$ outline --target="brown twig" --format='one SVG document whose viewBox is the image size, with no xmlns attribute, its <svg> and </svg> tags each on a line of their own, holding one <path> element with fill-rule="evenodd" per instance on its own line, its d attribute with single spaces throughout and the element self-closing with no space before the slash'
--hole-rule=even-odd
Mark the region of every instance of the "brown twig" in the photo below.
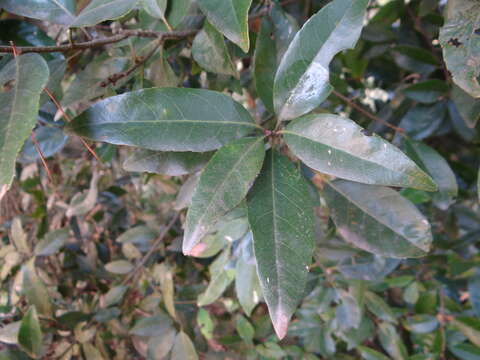
<svg viewBox="0 0 480 360">
<path fill-rule="evenodd" d="M 34 130 L 31 135 L 32 141 L 38 154 L 39 154 L 41 161 L 47 173 L 49 179 L 53 184 L 53 177 L 48 165 L 48 164 L 44 155 L 36 138 Z"/>
<path fill-rule="evenodd" d="M 85 42 L 71 43 L 56 46 L 22 47 L 4 46 L 0 46 L 0 53 L 15 53 L 16 49 L 17 54 L 28 53 L 33 53 L 67 52 L 73 50 L 79 50 L 90 49 L 104 46 L 105 45 L 116 43 L 131 37 L 160 38 L 158 39 L 165 40 L 182 39 L 196 34 L 197 30 L 174 31 L 170 32 L 162 32 L 146 30 L 122 30 L 120 33 L 104 38 Z"/>
<path fill-rule="evenodd" d="M 100 83 L 100 87 L 105 87 L 111 83 L 113 85 L 121 79 L 130 75 L 131 74 L 147 62 L 155 53 L 162 44 L 164 39 L 159 38 L 156 45 L 154 47 L 148 54 L 142 57 L 136 58 L 135 64 L 131 68 L 127 70 L 122 72 L 116 73 L 110 76 L 105 80 Z"/>
<path fill-rule="evenodd" d="M 45 86 L 44 90 L 50 98 L 67 122 L 71 122 L 71 119 L 67 113 L 64 110 L 62 106 L 56 98 L 54 94 L 47 88 Z M 102 162 L 101 161 L 99 157 L 96 153 L 86 142 L 83 138 L 79 137 L 81 142 L 98 162 Z"/>
<path fill-rule="evenodd" d="M 357 104 L 353 101 L 347 97 L 333 89 L 332 94 L 333 94 L 340 99 L 346 103 L 350 106 L 358 111 L 368 118 L 372 120 L 380 123 L 388 127 L 401 134 L 405 134 L 405 130 L 401 128 L 397 127 L 378 117 L 366 110 L 361 106 Z"/>
<path fill-rule="evenodd" d="M 142 269 L 145 264 L 157 249 L 164 239 L 167 234 L 180 217 L 180 212 L 177 212 L 175 215 L 163 230 L 157 239 L 152 245 L 150 249 L 137 264 L 135 267 L 125 279 L 122 283 L 122 285 L 126 285 L 135 278 L 138 272 Z"/>
</svg>

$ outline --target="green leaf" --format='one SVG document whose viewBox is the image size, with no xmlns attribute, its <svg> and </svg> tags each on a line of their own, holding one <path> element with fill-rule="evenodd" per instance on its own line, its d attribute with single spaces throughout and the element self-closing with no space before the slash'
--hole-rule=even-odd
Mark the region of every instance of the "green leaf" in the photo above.
<svg viewBox="0 0 480 360">
<path fill-rule="evenodd" d="M 434 103 L 438 101 L 440 97 L 445 95 L 449 91 L 449 86 L 443 81 L 436 79 L 431 79 L 411 85 L 402 90 L 407 97 L 412 99 L 421 103 Z"/>
<path fill-rule="evenodd" d="M 361 127 L 351 120 L 333 114 L 322 114 L 318 115 L 307 115 L 290 123 L 282 132 L 289 147 L 304 163 L 314 169 L 327 174 L 354 181 L 370 184 L 409 187 L 430 191 L 436 190 L 436 186 L 432 179 L 411 160 L 397 148 L 377 135 L 368 136 Z"/>
<path fill-rule="evenodd" d="M 411 107 L 403 117 L 399 125 L 400 128 L 404 129 L 408 136 L 415 140 L 421 140 L 430 136 L 436 132 L 441 126 L 444 119 L 447 114 L 446 102 L 438 102 L 431 105 L 418 105 Z"/>
<path fill-rule="evenodd" d="M 439 40 L 443 49 L 443 53 L 446 64 L 453 77 L 453 81 L 467 93 L 476 98 L 480 97 L 480 63 L 478 59 L 480 52 L 480 43 L 477 31 L 480 27 L 480 19 L 478 15 L 480 11 L 480 3 L 476 0 L 449 0 L 446 10 L 446 22 L 440 31 Z"/>
<path fill-rule="evenodd" d="M 434 203 L 441 209 L 446 211 L 458 193 L 458 187 L 455 175 L 448 163 L 436 150 L 420 142 L 417 142 L 413 140 L 405 140 L 405 145 L 407 150 L 407 154 L 424 170 L 430 175 L 438 186 L 438 192 L 433 194 Z"/>
<path fill-rule="evenodd" d="M 330 214 L 341 236 L 349 243 L 364 250 L 379 255 L 396 258 L 418 257 L 423 256 L 429 251 L 432 241 L 432 236 L 429 223 L 416 207 L 397 192 L 389 188 L 362 184 L 343 180 L 336 180 L 328 184 L 325 188 L 325 197 L 330 210 Z"/>
<path fill-rule="evenodd" d="M 244 52 L 248 52 L 250 45 L 248 29 L 248 13 L 252 0 L 198 0 L 197 2 L 199 7 L 206 16 L 209 22 L 230 40 L 239 46 Z"/>
<path fill-rule="evenodd" d="M 142 318 L 138 320 L 130 331 L 130 334 L 140 336 L 159 336 L 163 334 L 167 331 L 172 327 L 172 320 L 166 315 L 162 313 L 156 315 Z"/>
<path fill-rule="evenodd" d="M 372 292 L 365 292 L 365 303 L 370 312 L 372 312 L 375 316 L 384 321 L 396 324 L 397 322 L 395 315 L 393 311 L 385 301 L 379 296 Z"/>
<path fill-rule="evenodd" d="M 182 331 L 177 334 L 174 342 L 170 360 L 198 360 L 198 356 L 196 352 L 193 344 L 188 335 Z"/>
<path fill-rule="evenodd" d="M 141 149 L 136 149 L 132 155 L 123 162 L 123 167 L 126 171 L 135 172 L 145 172 L 169 175 L 170 176 L 179 176 L 189 174 L 201 170 L 213 155 L 211 152 L 202 153 L 182 152 L 163 152 Z"/>
<path fill-rule="evenodd" d="M 329 63 L 338 52 L 354 47 L 360 35 L 363 25 L 368 0 L 335 0 L 325 6 L 315 15 L 308 20 L 292 41 L 280 64 L 275 78 L 274 91 L 274 102 L 275 110 L 280 120 L 287 120 L 295 118 L 309 112 L 321 104 L 329 95 L 332 89 L 329 83 Z"/>
<path fill-rule="evenodd" d="M 0 189 L 3 185 L 10 186 L 14 176 L 15 162 L 17 155 L 20 151 L 25 141 L 30 135 L 32 130 L 36 123 L 39 105 L 40 95 L 44 86 L 48 83 L 49 71 L 48 66 L 44 59 L 38 54 L 24 54 L 26 55 L 17 56 L 0 70 L 0 87 L 8 82 L 13 81 L 10 91 L 0 93 L 0 107 L 2 110 L 0 116 Z"/>
<path fill-rule="evenodd" d="M 159 336 L 154 336 L 149 338 L 148 345 L 148 359 L 159 360 L 164 359 L 168 354 L 174 345 L 174 341 L 176 336 L 176 330 L 172 327 L 163 333 Z"/>
<path fill-rule="evenodd" d="M 204 152 L 216 149 L 259 128 L 254 122 L 249 113 L 239 104 L 226 95 L 216 92 L 206 90 L 179 88 L 155 88 L 130 92 L 108 98 L 95 104 L 68 124 L 67 129 L 75 134 L 89 138 L 96 141 L 102 141 L 118 145 L 129 145 L 153 150 L 168 151 L 185 151 Z"/>
<path fill-rule="evenodd" d="M 478 318 L 472 317 L 461 316 L 452 319 L 451 324 L 455 326 L 461 332 L 475 345 L 480 347 L 480 321 Z"/>
<path fill-rule="evenodd" d="M 42 240 L 36 244 L 34 252 L 36 256 L 47 256 L 55 254 L 59 250 L 64 246 L 69 237 L 69 228 L 63 228 L 61 229 L 55 230 L 46 234 Z"/>
<path fill-rule="evenodd" d="M 298 26 L 293 19 L 283 12 L 282 8 L 277 4 L 273 2 L 269 15 L 264 17 L 262 20 L 260 32 L 257 38 L 254 56 L 254 79 L 258 95 L 268 110 L 274 114 L 273 95 L 273 90 L 276 71 L 277 67 L 281 60 L 290 43 L 293 39 L 298 30 Z"/>
<path fill-rule="evenodd" d="M 250 232 L 247 236 L 249 241 L 243 245 L 239 256 L 236 263 L 235 291 L 239 302 L 244 312 L 249 317 L 254 308 L 261 299 L 262 296 L 259 279 L 257 273 L 257 269 L 255 257 L 253 251 L 252 236 Z"/>
<path fill-rule="evenodd" d="M 468 291 L 470 296 L 469 299 L 476 316 L 480 316 L 480 275 L 476 274 L 474 275 L 468 279 Z"/>
<path fill-rule="evenodd" d="M 289 321 L 297 306 L 303 297 L 308 271 L 308 266 L 311 262 L 314 240 L 314 227 L 313 204 L 306 181 L 293 163 L 286 157 L 275 150 L 269 150 L 263 168 L 248 198 L 248 216 L 254 239 L 254 248 L 258 272 L 262 289 L 277 336 L 281 339 L 286 335 Z"/>
<path fill-rule="evenodd" d="M 357 349 L 360 351 L 361 355 L 364 360 L 388 360 L 389 358 L 379 352 L 364 346 L 359 346 Z"/>
<path fill-rule="evenodd" d="M 165 12 L 167 8 L 167 0 L 140 0 L 143 2 L 143 6 L 146 12 L 153 17 L 159 18 L 163 20 L 165 19 Z"/>
<path fill-rule="evenodd" d="M 451 97 L 457 108 L 466 125 L 470 128 L 474 128 L 480 119 L 480 99 L 476 99 L 472 97 L 466 92 L 457 86 L 453 86 L 451 94 Z"/>
<path fill-rule="evenodd" d="M 109 272 L 116 274 L 120 274 L 123 275 L 128 273 L 133 270 L 134 267 L 129 261 L 125 260 L 118 260 L 107 263 L 104 268 Z"/>
<path fill-rule="evenodd" d="M 42 280 L 37 275 L 34 263 L 36 258 L 32 258 L 32 259 L 22 266 L 22 292 L 26 297 L 29 303 L 35 306 L 39 313 L 47 317 L 51 317 L 53 313 L 52 303 L 51 303 L 49 294 Z"/>
<path fill-rule="evenodd" d="M 195 255 L 195 247 L 208 232 L 217 220 L 223 215 L 238 205 L 244 198 L 261 169 L 265 154 L 263 137 L 241 139 L 223 147 L 214 155 L 202 173 L 194 194 L 186 218 L 183 246 L 184 254 Z"/>
<path fill-rule="evenodd" d="M 208 340 L 209 340 L 213 339 L 214 335 L 214 330 L 215 326 L 213 321 L 208 311 L 202 308 L 198 310 L 197 317 L 197 323 L 203 336 Z"/>
<path fill-rule="evenodd" d="M 24 230 L 22 226 L 21 217 L 15 217 L 12 222 L 11 228 L 10 241 L 20 253 L 29 255 L 31 252 L 30 246 L 28 242 L 28 235 Z"/>
<path fill-rule="evenodd" d="M 138 4 L 140 0 L 92 0 L 81 12 L 70 25 L 70 27 L 80 27 L 93 26 L 104 21 L 120 18 L 135 8 Z"/>
<path fill-rule="evenodd" d="M 88 343 L 84 343 L 83 345 L 82 343 L 82 349 L 86 360 L 102 360 L 104 359 L 99 349 L 98 349 L 94 346 L 93 345 Z"/>
<path fill-rule="evenodd" d="M 246 343 L 251 344 L 253 340 L 255 333 L 255 329 L 245 317 L 241 315 L 239 315 L 236 320 L 236 329 L 240 336 Z"/>
<path fill-rule="evenodd" d="M 461 343 L 449 347 L 449 350 L 456 356 L 460 359 L 463 360 L 476 360 L 480 359 L 480 348 L 467 343 Z"/>
<path fill-rule="evenodd" d="M 74 20 L 75 6 L 75 0 L 20 0 L 22 1 L 14 0 L 0 0 L 0 7 L 11 13 L 57 24 L 68 25 Z"/>
<path fill-rule="evenodd" d="M 110 306 L 115 305 L 121 302 L 124 296 L 128 289 L 128 286 L 116 286 L 111 288 L 110 288 L 108 292 L 104 295 L 103 303 L 105 307 L 109 307 Z"/>
<path fill-rule="evenodd" d="M 197 63 L 206 70 L 210 72 L 227 75 L 237 76 L 237 72 L 231 58 L 224 40 L 223 35 L 218 32 L 210 23 L 206 22 L 204 25 L 203 30 L 198 33 L 195 38 L 192 45 L 192 56 Z"/>
<path fill-rule="evenodd" d="M 42 353 L 43 348 L 42 345 L 42 333 L 37 313 L 35 306 L 31 306 L 21 321 L 20 328 L 18 334 L 18 343 L 21 348 L 30 356 L 36 359 L 39 358 Z"/>
<path fill-rule="evenodd" d="M 379 326 L 379 336 L 380 342 L 385 350 L 390 356 L 394 360 L 407 360 L 408 356 L 406 348 L 402 340 L 397 332 L 395 327 L 388 323 L 381 323 Z"/>
</svg>

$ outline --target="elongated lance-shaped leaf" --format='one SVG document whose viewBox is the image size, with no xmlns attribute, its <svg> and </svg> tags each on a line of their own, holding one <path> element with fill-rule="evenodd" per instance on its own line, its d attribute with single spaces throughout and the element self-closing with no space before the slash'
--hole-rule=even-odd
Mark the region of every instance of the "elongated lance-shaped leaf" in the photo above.
<svg viewBox="0 0 480 360">
<path fill-rule="evenodd" d="M 197 34 L 192 45 L 192 54 L 195 61 L 206 70 L 215 73 L 237 76 L 237 73 L 227 48 L 223 35 L 220 33 L 207 21 L 204 26 L 202 31 Z"/>
<path fill-rule="evenodd" d="M 244 52 L 248 52 L 250 45 L 248 29 L 248 12 L 252 2 L 252 0 L 198 0 L 197 2 L 200 8 L 207 18 L 209 22 L 230 40 L 239 46 Z"/>
<path fill-rule="evenodd" d="M 327 185 L 324 192 L 331 216 L 341 236 L 348 242 L 357 247 L 374 254 L 396 258 L 420 257 L 426 255 L 430 248 L 432 241 L 432 236 L 429 222 L 411 202 L 392 189 L 385 187 L 368 185 L 342 180 L 335 180 Z"/>
<path fill-rule="evenodd" d="M 138 149 L 123 163 L 123 167 L 126 171 L 137 172 L 145 172 L 169 175 L 170 176 L 179 176 L 189 174 L 201 170 L 206 164 L 212 156 L 213 152 L 200 153 L 186 152 L 162 152 L 142 149 Z"/>
<path fill-rule="evenodd" d="M 213 157 L 203 171 L 193 196 L 187 215 L 184 235 L 183 248 L 184 254 L 191 255 L 195 247 L 220 217 L 235 207 L 243 200 L 261 169 L 265 154 L 264 145 L 262 137 L 240 139 L 220 149 Z"/>
<path fill-rule="evenodd" d="M 75 19 L 75 0 L 16 0 L 0 0 L 0 7 L 13 14 L 16 14 L 57 24 L 68 25 Z"/>
<path fill-rule="evenodd" d="M 303 297 L 308 272 L 307 268 L 311 261 L 314 241 L 314 224 L 313 203 L 306 181 L 293 163 L 287 158 L 275 150 L 270 150 L 267 154 L 263 168 L 248 197 L 248 216 L 254 239 L 254 250 L 257 263 L 257 269 L 262 289 L 277 336 L 281 339 L 286 335 L 289 321 L 296 308 Z"/>
<path fill-rule="evenodd" d="M 480 2 L 477 0 L 449 0 L 446 10 L 446 21 L 440 32 L 439 40 L 442 47 L 445 61 L 449 71 L 451 72 L 454 82 L 473 97 L 480 98 L 480 44 L 478 30 L 480 27 Z"/>
<path fill-rule="evenodd" d="M 228 96 L 217 92 L 207 90 L 179 88 L 153 88 L 128 93 L 108 98 L 95 104 L 77 117 L 67 126 L 67 130 L 76 134 L 93 140 L 106 142 L 119 145 L 129 145 L 153 150 L 170 151 L 185 151 L 204 152 L 216 149 L 236 139 L 244 136 L 256 129 L 261 129 L 254 122 L 248 111 Z"/>
<path fill-rule="evenodd" d="M 335 55 L 340 51 L 354 47 L 360 35 L 363 23 L 368 0 L 335 0 L 323 8 L 315 15 L 308 20 L 292 41 L 280 64 L 275 78 L 274 91 L 274 102 L 275 110 L 280 120 L 290 120 L 307 113 L 322 103 L 329 95 L 332 88 L 329 82 L 329 64 Z"/>
<path fill-rule="evenodd" d="M 5 185 L 9 186 L 13 180 L 15 163 L 16 158 L 24 143 L 29 136 L 36 123 L 41 93 L 48 80 L 49 74 L 48 66 L 44 59 L 38 54 L 27 54 L 16 57 L 0 71 L 0 86 L 10 81 L 14 80 L 11 90 L 0 94 L 0 186 Z"/>
<path fill-rule="evenodd" d="M 363 129 L 351 120 L 332 114 L 320 114 L 318 115 L 307 115 L 290 123 L 283 132 L 285 140 L 293 153 L 301 159 L 305 164 L 318 171 L 341 178 L 368 184 L 408 187 L 430 191 L 435 191 L 437 187 L 433 180 L 400 150 L 377 135 L 368 136 Z"/>
<path fill-rule="evenodd" d="M 18 334 L 18 343 L 21 348 L 30 356 L 35 359 L 40 358 L 42 351 L 42 333 L 38 316 L 35 306 L 31 306 L 22 319 L 21 322 Z"/>
<path fill-rule="evenodd" d="M 94 0 L 87 6 L 81 12 L 75 19 L 70 26 L 73 27 L 78 27 L 93 26 L 104 21 L 119 18 L 135 8 L 139 4 L 139 0 Z"/>
</svg>

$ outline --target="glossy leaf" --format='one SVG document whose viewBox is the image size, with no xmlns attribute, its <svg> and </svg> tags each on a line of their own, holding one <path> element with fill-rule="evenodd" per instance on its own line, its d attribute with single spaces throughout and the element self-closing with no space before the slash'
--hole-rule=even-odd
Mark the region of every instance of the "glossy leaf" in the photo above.
<svg viewBox="0 0 480 360">
<path fill-rule="evenodd" d="M 126 14 L 137 6 L 140 0 L 92 0 L 81 12 L 70 25 L 72 27 L 78 27 L 93 26 L 106 20 L 116 19 Z"/>
<path fill-rule="evenodd" d="M 204 69 L 211 72 L 220 74 L 236 76 L 237 73 L 229 53 L 222 34 L 217 31 L 210 23 L 206 22 L 203 28 L 203 30 L 198 33 L 195 38 L 192 45 L 192 55 L 195 61 Z"/>
<path fill-rule="evenodd" d="M 206 164 L 212 156 L 211 152 L 202 153 L 182 152 L 163 152 L 140 149 L 138 149 L 123 163 L 123 167 L 126 171 L 135 172 L 145 172 L 169 175 L 170 176 L 179 176 L 189 174 L 201 170 Z"/>
<path fill-rule="evenodd" d="M 34 252 L 36 256 L 47 256 L 52 255 L 62 248 L 68 239 L 69 235 L 69 229 L 65 228 L 55 230 L 46 234 L 43 239 L 36 244 Z"/>
<path fill-rule="evenodd" d="M 387 303 L 379 296 L 372 292 L 365 292 L 365 303 L 367 307 L 375 316 L 384 321 L 396 324 L 397 322 L 395 315 L 393 311 Z"/>
<path fill-rule="evenodd" d="M 298 30 L 298 26 L 293 19 L 283 12 L 282 8 L 278 4 L 273 3 L 269 15 L 262 18 L 261 28 L 256 41 L 256 46 L 254 56 L 254 79 L 258 95 L 264 104 L 271 113 L 274 113 L 273 96 L 273 90 L 276 71 L 277 67 L 281 60 L 290 43 L 293 39 Z"/>
<path fill-rule="evenodd" d="M 406 140 L 405 143 L 407 154 L 423 169 L 433 178 L 438 187 L 438 192 L 433 194 L 433 200 L 438 207 L 445 210 L 449 207 L 458 193 L 458 187 L 455 174 L 454 173 L 445 159 L 434 149 L 422 143 L 411 140 Z"/>
<path fill-rule="evenodd" d="M 418 105 L 411 108 L 409 110 L 403 117 L 399 125 L 400 128 L 404 129 L 407 134 L 414 140 L 422 140 L 434 134 L 440 127 L 447 113 L 445 102 L 438 102 L 432 105 Z"/>
<path fill-rule="evenodd" d="M 308 115 L 290 123 L 282 133 L 291 151 L 307 165 L 314 169 L 333 176 L 359 182 L 370 184 L 409 187 L 430 191 L 435 191 L 436 186 L 432 179 L 411 160 L 397 148 L 376 135 L 369 136 L 363 129 L 351 120 L 331 114 L 323 114 L 319 115 Z"/>
<path fill-rule="evenodd" d="M 27 354 L 36 359 L 39 358 L 42 353 L 43 348 L 42 343 L 42 333 L 36 309 L 32 305 L 22 319 L 21 321 L 20 328 L 18 334 L 18 344 Z"/>
<path fill-rule="evenodd" d="M 254 239 L 254 249 L 261 286 L 277 336 L 281 339 L 286 335 L 289 321 L 297 306 L 302 299 L 313 249 L 314 233 L 313 203 L 305 179 L 290 160 L 275 150 L 269 150 L 261 173 L 253 187 L 248 199 L 248 216 Z"/>
<path fill-rule="evenodd" d="M 459 344 L 453 345 L 449 347 L 449 350 L 456 356 L 460 359 L 463 360 L 478 360 L 480 357 L 480 348 L 467 343 L 461 343 Z"/>
<path fill-rule="evenodd" d="M 474 128 L 480 119 L 480 99 L 476 99 L 474 98 L 457 86 L 453 86 L 451 94 L 451 97 L 457 108 L 466 125 L 470 128 Z"/>
<path fill-rule="evenodd" d="M 418 257 L 423 256 L 429 251 L 432 241 L 432 236 L 428 220 L 419 212 L 415 206 L 397 192 L 389 188 L 362 184 L 343 180 L 337 180 L 328 184 L 325 189 L 325 196 L 330 210 L 330 214 L 341 236 L 348 242 L 364 250 L 379 255 L 397 258 Z"/>
<path fill-rule="evenodd" d="M 0 85 L 13 81 L 10 91 L 0 93 L 0 107 L 2 110 L 0 116 L 0 186 L 5 185 L 9 186 L 13 180 L 14 174 L 15 160 L 25 141 L 30 135 L 32 130 L 35 125 L 39 106 L 40 95 L 44 87 L 47 83 L 49 74 L 48 66 L 44 59 L 38 54 L 25 54 L 17 57 L 0 70 Z"/>
<path fill-rule="evenodd" d="M 212 158 L 202 173 L 194 194 L 187 215 L 184 234 L 183 249 L 184 254 L 195 255 L 194 248 L 208 232 L 212 225 L 223 215 L 238 205 L 244 198 L 261 169 L 265 154 L 263 138 L 247 138 L 238 140 L 220 149 Z"/>
<path fill-rule="evenodd" d="M 75 15 L 75 0 L 20 0 L 22 1 L 14 0 L 0 0 L 0 8 L 3 8 L 10 13 L 28 17 L 62 25 L 69 25 L 74 19 Z"/>
<path fill-rule="evenodd" d="M 167 0 L 140 0 L 143 2 L 143 6 L 149 15 L 162 19 L 162 20 L 165 19 L 165 14 L 167 7 Z"/>
<path fill-rule="evenodd" d="M 480 11 L 480 3 L 475 0 L 449 0 L 446 10 L 446 21 L 440 32 L 439 41 L 442 46 L 444 58 L 447 66 L 453 77 L 453 81 L 461 88 L 472 96 L 476 98 L 480 97 L 480 63 L 478 59 L 480 52 L 480 43 L 479 36 L 477 31 L 480 27 L 480 18 L 477 16 Z"/>
<path fill-rule="evenodd" d="M 449 86 L 443 81 L 436 79 L 431 79 L 411 85 L 403 89 L 403 93 L 408 97 L 412 99 L 421 103 L 434 103 L 439 100 L 440 97 L 445 95 L 449 91 Z"/>
<path fill-rule="evenodd" d="M 160 314 L 154 316 L 144 317 L 138 320 L 130 331 L 130 334 L 141 336 L 159 336 L 163 334 L 172 327 L 172 321 L 169 317 L 162 313 L 158 313 Z"/>
<path fill-rule="evenodd" d="M 252 0 L 198 0 L 198 5 L 207 18 L 210 23 L 217 28 L 217 30 L 226 36 L 230 40 L 239 46 L 244 52 L 248 52 L 250 44 L 248 29 L 248 13 Z"/>
<path fill-rule="evenodd" d="M 362 359 L 367 360 L 388 360 L 389 358 L 377 351 L 366 347 L 364 346 L 359 346 L 358 349 L 361 353 Z"/>
<path fill-rule="evenodd" d="M 471 341 L 476 346 L 480 347 L 480 320 L 475 317 L 470 317 L 463 316 L 452 319 L 451 323 Z"/>
<path fill-rule="evenodd" d="M 198 360 L 198 356 L 196 352 L 193 344 L 188 335 L 181 331 L 176 335 L 173 346 L 170 359 L 173 360 Z"/>
<path fill-rule="evenodd" d="M 368 0 L 335 0 L 325 6 L 315 15 L 310 18 L 296 35 L 285 54 L 280 64 L 275 78 L 274 91 L 274 104 L 275 110 L 280 120 L 287 120 L 295 118 L 309 112 L 321 104 L 329 95 L 332 89 L 329 83 L 329 64 L 335 55 L 340 51 L 354 47 L 361 33 Z"/>
<path fill-rule="evenodd" d="M 206 90 L 179 88 L 154 88 L 130 92 L 126 94 L 111 97 L 95 104 L 68 124 L 67 129 L 75 134 L 89 138 L 93 140 L 106 142 L 118 145 L 129 145 L 153 150 L 168 151 L 187 151 L 204 152 L 216 149 L 236 139 L 246 135 L 258 128 L 249 114 L 243 107 L 224 94 Z"/>
<path fill-rule="evenodd" d="M 408 356 L 407 351 L 404 344 L 395 327 L 388 323 L 382 323 L 379 327 L 379 338 L 382 345 L 386 352 L 390 355 L 391 359 L 396 360 L 407 360 Z"/>
</svg>

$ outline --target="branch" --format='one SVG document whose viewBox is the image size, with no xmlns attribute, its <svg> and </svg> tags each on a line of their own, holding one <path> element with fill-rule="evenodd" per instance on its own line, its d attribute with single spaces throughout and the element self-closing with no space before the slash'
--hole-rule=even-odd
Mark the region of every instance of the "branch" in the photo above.
<svg viewBox="0 0 480 360">
<path fill-rule="evenodd" d="M 39 53 L 62 52 L 67 52 L 73 50 L 82 50 L 95 48 L 110 44 L 119 42 L 131 37 L 159 38 L 161 41 L 175 39 L 182 39 L 193 35 L 197 33 L 197 30 L 174 31 L 168 32 L 161 32 L 145 30 L 122 30 L 120 33 L 106 38 L 93 40 L 91 41 L 54 46 L 30 47 L 22 47 L 0 46 L 0 53 L 14 53 L 15 50 L 18 54 L 27 53 Z"/>
<path fill-rule="evenodd" d="M 136 265 L 135 267 L 125 279 L 122 283 L 122 285 L 126 285 L 135 278 L 138 272 L 142 269 L 145 264 L 157 249 L 164 239 L 164 238 L 180 217 L 180 212 L 177 212 L 168 224 L 163 230 L 157 239 L 152 245 L 150 249 L 144 256 Z"/>
<path fill-rule="evenodd" d="M 405 133 L 404 129 L 397 127 L 378 117 L 366 110 L 361 106 L 357 104 L 353 101 L 335 90 L 334 89 L 331 93 L 346 103 L 350 106 L 358 111 L 368 118 L 372 120 L 380 123 L 392 129 L 397 132 L 403 134 Z"/>
</svg>

